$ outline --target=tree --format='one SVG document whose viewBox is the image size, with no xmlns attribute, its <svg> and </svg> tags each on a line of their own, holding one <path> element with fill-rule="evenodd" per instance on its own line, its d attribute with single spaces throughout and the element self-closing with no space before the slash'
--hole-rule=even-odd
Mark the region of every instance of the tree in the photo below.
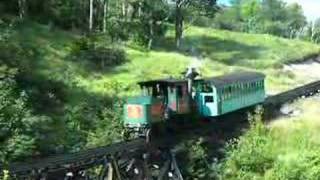
<svg viewBox="0 0 320 180">
<path fill-rule="evenodd" d="M 187 0 L 176 0 L 175 11 L 175 35 L 176 47 L 179 48 L 180 48 L 181 44 L 181 42 L 183 31 L 183 17 L 182 8 L 184 4 L 187 4 Z"/>
<path fill-rule="evenodd" d="M 31 110 L 27 106 L 28 97 L 26 93 L 22 92 L 18 93 L 15 89 L 17 88 L 15 82 L 12 77 L 8 76 L 8 74 L 3 74 L 2 70 L 2 77 L 0 81 L 0 126 L 0 143 L 1 141 L 0 150 L 0 162 L 7 162 L 12 160 L 16 160 L 28 156 L 36 155 L 41 151 L 45 151 L 49 149 L 42 149 L 43 146 L 49 145 L 43 142 L 49 142 L 53 139 L 48 138 L 44 135 L 50 132 L 54 129 L 53 122 L 49 117 L 45 116 L 37 116 L 33 115 Z M 2 69 L 6 69 L 4 66 L 0 66 L 0 74 Z"/>
<path fill-rule="evenodd" d="M 270 21 L 281 21 L 285 19 L 286 17 L 286 7 L 285 9 L 286 4 L 281 0 L 262 0 L 261 3 L 262 12 L 261 13 L 263 18 Z"/>
<path fill-rule="evenodd" d="M 176 47 L 180 49 L 181 44 L 181 40 L 183 35 L 184 21 L 185 11 L 184 10 L 189 8 L 192 9 L 198 13 L 198 15 L 205 15 L 211 14 L 216 12 L 216 1 L 214 0 L 175 0 L 175 35 Z"/>
<path fill-rule="evenodd" d="M 302 7 L 298 4 L 296 3 L 290 4 L 292 5 L 287 6 L 287 12 L 288 32 L 287 37 L 292 38 L 298 37 L 300 33 L 301 34 L 304 28 L 307 24 L 306 18 L 304 15 Z"/>
<path fill-rule="evenodd" d="M 109 0 L 103 0 L 103 32 L 106 33 L 107 29 L 107 24 L 108 12 L 109 4 L 108 6 Z"/>
<path fill-rule="evenodd" d="M 265 33 L 284 37 L 289 38 L 293 38 L 298 37 L 301 33 L 306 24 L 306 19 L 303 13 L 302 7 L 296 3 L 288 5 L 281 0 L 232 0 L 232 6 L 223 10 L 218 16 L 216 21 L 217 27 L 237 31 L 252 33 Z"/>
<path fill-rule="evenodd" d="M 318 18 L 318 19 L 314 21 L 316 22 L 310 22 L 308 25 L 306 30 L 305 35 L 307 39 L 308 40 L 315 43 L 320 43 L 320 18 Z"/>
<path fill-rule="evenodd" d="M 90 4 L 89 2 L 90 5 L 89 6 L 89 31 L 91 32 L 93 28 L 93 0 L 89 0 Z"/>
<path fill-rule="evenodd" d="M 26 0 L 18 0 L 19 10 L 19 16 L 21 19 L 25 17 L 26 13 L 27 4 Z"/>
</svg>

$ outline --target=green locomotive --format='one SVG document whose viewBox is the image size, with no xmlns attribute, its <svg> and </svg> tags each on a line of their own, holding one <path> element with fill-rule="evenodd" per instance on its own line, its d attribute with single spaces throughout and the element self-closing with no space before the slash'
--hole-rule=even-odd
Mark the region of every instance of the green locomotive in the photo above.
<svg viewBox="0 0 320 180">
<path fill-rule="evenodd" d="M 265 98 L 265 88 L 264 84 L 265 78 L 265 74 L 254 72 L 242 72 L 216 77 L 201 79 L 194 79 L 197 75 L 196 71 L 190 70 L 186 79 L 164 79 L 141 82 L 138 83 L 141 89 L 141 95 L 136 97 L 129 98 L 124 106 L 124 123 L 127 134 L 134 134 L 137 136 L 145 136 L 149 140 L 151 130 L 154 125 L 170 123 L 174 117 L 195 113 L 204 118 L 209 118 L 216 117 L 248 107 L 264 102 Z"/>
</svg>

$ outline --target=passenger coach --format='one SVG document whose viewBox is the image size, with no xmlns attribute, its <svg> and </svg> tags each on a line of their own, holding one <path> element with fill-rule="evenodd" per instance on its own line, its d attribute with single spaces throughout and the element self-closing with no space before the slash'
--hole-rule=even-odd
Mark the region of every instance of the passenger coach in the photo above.
<svg viewBox="0 0 320 180">
<path fill-rule="evenodd" d="M 227 75 L 200 80 L 195 83 L 196 88 L 196 92 L 195 99 L 200 115 L 204 117 L 214 117 L 218 116 L 234 111 L 257 104 L 264 102 L 265 98 L 265 94 L 264 83 L 265 75 L 261 73 L 247 72 L 241 72 Z"/>
</svg>

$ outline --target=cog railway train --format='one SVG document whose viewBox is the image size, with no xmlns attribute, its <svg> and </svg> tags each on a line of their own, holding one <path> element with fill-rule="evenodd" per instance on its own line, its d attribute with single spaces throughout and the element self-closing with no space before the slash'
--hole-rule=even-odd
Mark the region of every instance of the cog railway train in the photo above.
<svg viewBox="0 0 320 180">
<path fill-rule="evenodd" d="M 266 96 L 264 83 L 265 79 L 265 74 L 254 72 L 240 72 L 216 77 L 197 79 L 198 73 L 193 69 L 189 69 L 184 79 L 172 79 L 174 78 L 147 81 L 138 83 L 141 89 L 141 95 L 136 97 L 128 98 L 124 106 L 124 125 L 126 129 L 125 136 L 133 136 L 145 137 L 149 141 L 151 131 L 155 125 L 160 123 L 165 124 L 171 123 L 179 117 L 187 117 L 192 114 L 196 114 L 201 117 L 207 119 L 216 117 L 264 102 Z"/>
</svg>

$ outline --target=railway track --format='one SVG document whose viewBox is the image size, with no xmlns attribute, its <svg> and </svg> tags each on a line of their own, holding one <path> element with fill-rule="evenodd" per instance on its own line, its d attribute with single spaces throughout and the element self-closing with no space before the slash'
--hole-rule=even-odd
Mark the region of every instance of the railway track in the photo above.
<svg viewBox="0 0 320 180">
<path fill-rule="evenodd" d="M 122 142 L 103 147 L 87 150 L 76 153 L 59 155 L 38 160 L 30 161 L 19 163 L 13 163 L 4 169 L 9 171 L 11 176 L 16 177 L 26 177 L 33 173 L 45 172 L 49 173 L 67 170 L 70 169 L 75 169 L 80 170 L 97 165 L 98 164 L 102 164 L 105 159 L 109 157 L 118 156 L 128 156 L 128 155 L 145 148 L 145 144 L 143 140 L 139 139 L 136 139 L 129 142 Z M 305 85 L 267 98 L 264 104 L 265 109 L 268 111 L 278 108 L 282 105 L 298 98 L 303 97 L 311 96 L 316 93 L 320 93 L 320 81 L 316 81 Z M 164 143 L 168 146 L 172 145 L 175 142 L 169 143 L 161 140 L 156 142 L 157 145 Z M 0 165 L 0 173 L 3 173 L 4 168 Z M 203 126 L 199 126 L 200 129 Z"/>
<path fill-rule="evenodd" d="M 265 102 L 264 105 L 268 107 L 269 106 L 277 107 L 296 99 L 302 97 L 312 96 L 313 95 L 320 92 L 320 81 L 315 81 L 317 82 L 313 82 L 300 87 L 295 88 L 285 92 L 272 96 L 268 97 Z"/>
<path fill-rule="evenodd" d="M 7 169 L 11 176 L 21 178 L 30 176 L 30 174 L 45 173 L 52 173 L 64 170 L 68 170 L 70 169 L 78 171 L 91 166 L 104 163 L 105 160 L 112 157 L 130 154 L 140 149 L 144 146 L 144 141 L 141 139 L 136 139 L 129 142 L 122 142 L 110 145 L 110 146 L 96 148 L 83 151 L 75 153 L 58 155 L 42 159 L 29 161 L 20 163 L 13 163 L 9 165 Z M 0 169 L 2 173 L 4 169 Z"/>
</svg>

